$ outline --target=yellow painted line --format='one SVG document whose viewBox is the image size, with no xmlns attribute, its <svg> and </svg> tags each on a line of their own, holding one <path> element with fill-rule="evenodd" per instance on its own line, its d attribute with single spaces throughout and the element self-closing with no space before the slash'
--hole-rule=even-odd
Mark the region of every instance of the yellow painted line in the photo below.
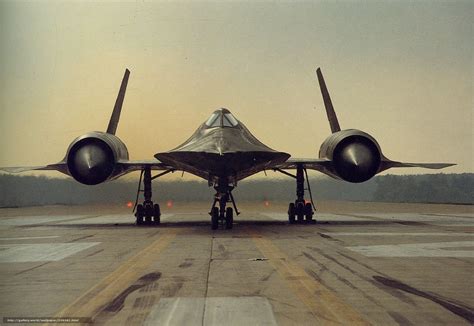
<svg viewBox="0 0 474 326">
<path fill-rule="evenodd" d="M 306 273 L 304 269 L 294 262 L 293 262 L 277 247 L 273 244 L 271 240 L 253 232 L 251 235 L 257 247 L 265 257 L 269 259 L 268 261 L 277 271 L 285 281 L 287 285 L 292 291 L 307 307 L 311 312 L 315 318 L 315 323 L 327 325 L 333 324 L 354 325 L 371 325 L 358 312 L 340 298 L 332 291 Z"/>
<path fill-rule="evenodd" d="M 121 292 L 136 281 L 146 270 L 151 264 L 155 263 L 161 252 L 168 246 L 178 233 L 178 231 L 173 229 L 167 229 L 165 234 L 160 235 L 158 239 L 148 246 L 126 261 L 117 269 L 111 273 L 81 296 L 57 313 L 55 317 L 70 317 L 72 316 L 87 317 L 93 320 L 110 301 L 117 297 Z M 55 326 L 58 324 L 50 324 Z"/>
</svg>

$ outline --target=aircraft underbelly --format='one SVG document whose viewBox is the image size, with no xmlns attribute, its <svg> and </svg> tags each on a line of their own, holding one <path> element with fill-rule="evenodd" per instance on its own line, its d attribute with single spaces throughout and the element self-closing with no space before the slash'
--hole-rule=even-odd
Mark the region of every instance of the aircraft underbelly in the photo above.
<svg viewBox="0 0 474 326">
<path fill-rule="evenodd" d="M 175 166 L 184 171 L 206 178 L 211 176 L 222 177 L 232 177 L 238 180 L 288 160 L 289 155 L 281 152 L 255 151 L 239 152 L 229 152 L 220 154 L 212 152 L 198 151 L 176 151 L 156 154 L 156 156 L 161 162 Z"/>
</svg>

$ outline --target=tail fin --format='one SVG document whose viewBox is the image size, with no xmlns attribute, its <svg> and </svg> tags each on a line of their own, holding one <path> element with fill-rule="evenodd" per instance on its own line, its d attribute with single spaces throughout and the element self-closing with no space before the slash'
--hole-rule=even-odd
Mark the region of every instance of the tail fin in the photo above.
<svg viewBox="0 0 474 326">
<path fill-rule="evenodd" d="M 114 107 L 109 123 L 107 129 L 107 133 L 115 135 L 117 128 L 119 120 L 123 102 L 126 90 L 130 72 L 128 69 L 126 69 L 124 75 L 116 101 Z"/>
<path fill-rule="evenodd" d="M 333 133 L 337 132 L 341 130 L 336 114 L 334 110 L 330 96 L 328 91 L 320 68 L 318 68 L 316 72 L 317 72 L 317 75 L 320 87 L 328 118 L 330 126 L 332 133 Z"/>
</svg>

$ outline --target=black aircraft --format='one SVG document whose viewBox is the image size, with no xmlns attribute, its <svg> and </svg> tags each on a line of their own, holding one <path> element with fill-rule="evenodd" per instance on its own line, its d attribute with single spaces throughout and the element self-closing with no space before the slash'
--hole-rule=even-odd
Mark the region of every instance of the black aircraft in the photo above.
<svg viewBox="0 0 474 326">
<path fill-rule="evenodd" d="M 126 145 L 115 135 L 125 94 L 130 72 L 126 69 L 108 127 L 106 132 L 95 131 L 87 133 L 75 139 L 70 145 L 63 160 L 57 163 L 44 166 L 2 168 L 1 170 L 12 173 L 34 170 L 56 170 L 72 177 L 81 184 L 94 185 L 111 180 L 133 171 L 141 171 L 136 203 L 134 208 L 137 224 L 160 224 L 160 206 L 152 201 L 152 180 L 174 171 L 184 171 L 205 179 L 216 191 L 210 213 L 212 229 L 217 229 L 220 224 L 228 229 L 232 228 L 234 211 L 239 214 L 232 192 L 238 181 L 262 171 L 270 170 L 282 173 L 296 179 L 296 200 L 289 204 L 288 213 L 289 223 L 313 222 L 314 203 L 305 200 L 305 177 L 307 179 L 307 169 L 317 170 L 334 178 L 356 183 L 367 181 L 378 173 L 393 167 L 420 167 L 434 169 L 441 169 L 455 164 L 435 163 L 404 163 L 390 160 L 383 155 L 380 146 L 374 138 L 365 132 L 355 129 L 341 130 L 320 68 L 316 71 L 332 134 L 322 144 L 319 151 L 319 158 L 311 159 L 302 159 L 290 158 L 290 154 L 273 150 L 261 142 L 238 120 L 225 108 L 218 109 L 181 145 L 169 151 L 155 154 L 155 160 L 130 161 Z M 144 193 L 144 202 L 137 205 L 140 191 Z M 152 176 L 151 170 L 162 170 L 156 175 Z M 295 176 L 285 170 L 296 170 Z M 232 203 L 233 207 L 227 207 L 227 203 Z M 311 197 L 310 187 L 308 181 L 308 189 Z"/>
</svg>

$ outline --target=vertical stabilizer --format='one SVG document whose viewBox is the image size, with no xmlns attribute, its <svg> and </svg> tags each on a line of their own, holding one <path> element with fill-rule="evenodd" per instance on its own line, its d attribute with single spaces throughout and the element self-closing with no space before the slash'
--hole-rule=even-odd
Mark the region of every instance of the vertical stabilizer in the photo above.
<svg viewBox="0 0 474 326">
<path fill-rule="evenodd" d="M 317 72 L 317 75 L 321 91 L 329 122 L 332 133 L 333 133 L 337 132 L 341 130 L 339 124 L 336 114 L 334 110 L 330 96 L 328 91 L 320 68 L 318 68 L 316 72 Z"/>
<path fill-rule="evenodd" d="M 115 135 L 117 128 L 119 120 L 123 102 L 126 90 L 130 72 L 128 69 L 126 69 L 124 75 L 120 88 L 114 107 L 109 123 L 107 129 L 107 133 Z"/>
</svg>

